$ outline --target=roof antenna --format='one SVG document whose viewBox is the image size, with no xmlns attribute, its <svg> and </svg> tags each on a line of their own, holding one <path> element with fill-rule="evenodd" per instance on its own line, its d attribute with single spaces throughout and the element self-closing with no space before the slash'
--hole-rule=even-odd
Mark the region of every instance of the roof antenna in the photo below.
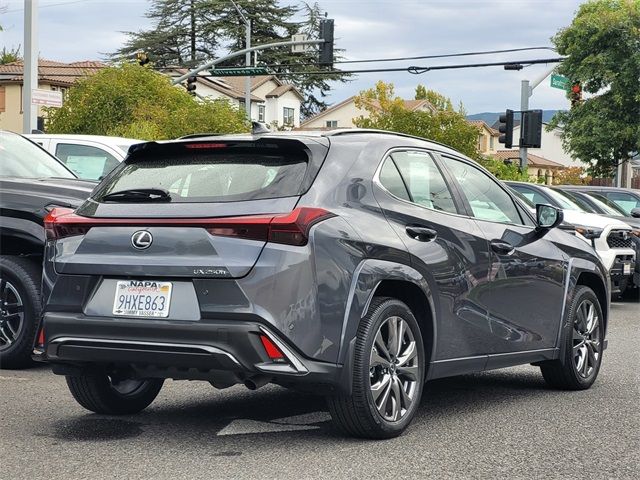
<svg viewBox="0 0 640 480">
<path fill-rule="evenodd" d="M 251 133 L 254 135 L 264 134 L 266 133 L 270 133 L 270 129 L 268 128 L 266 124 L 260 122 L 254 121 L 252 121 L 252 129 Z"/>
</svg>

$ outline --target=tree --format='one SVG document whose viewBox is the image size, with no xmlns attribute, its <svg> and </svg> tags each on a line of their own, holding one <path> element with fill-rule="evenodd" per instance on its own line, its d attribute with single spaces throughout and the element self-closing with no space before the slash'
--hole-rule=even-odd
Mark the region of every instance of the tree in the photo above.
<svg viewBox="0 0 640 480">
<path fill-rule="evenodd" d="M 154 20 L 154 26 L 148 31 L 128 32 L 129 38 L 126 44 L 112 55 L 115 59 L 132 58 L 138 50 L 147 53 L 155 67 L 181 66 L 192 67 L 245 48 L 245 25 L 231 1 L 209 0 L 154 0 L 146 16 Z M 319 31 L 319 21 L 324 16 L 318 4 L 303 4 L 301 9 L 289 5 L 281 6 L 278 0 L 236 0 L 237 4 L 247 18 L 251 20 L 252 46 L 289 40 L 293 34 L 303 33 L 317 39 Z M 330 89 L 330 81 L 346 81 L 349 75 L 343 74 L 309 75 L 305 73 L 323 71 L 317 64 L 317 48 L 305 53 L 292 53 L 290 47 L 262 50 L 258 54 L 258 64 L 269 66 L 271 71 L 294 84 L 305 98 L 301 111 L 303 117 L 308 117 L 327 107 L 325 98 Z M 217 66 L 244 66 L 246 59 L 242 55 Z M 302 21 L 294 21 L 292 17 L 302 12 Z M 341 50 L 336 50 L 337 60 Z"/>
<path fill-rule="evenodd" d="M 0 65 L 3 65 L 21 60 L 20 49 L 20 45 L 16 48 L 12 48 L 8 49 L 4 46 L 0 52 Z"/>
<path fill-rule="evenodd" d="M 591 176 L 587 175 L 585 169 L 578 167 L 569 167 L 558 171 L 554 176 L 553 180 L 554 184 L 561 185 L 590 185 L 592 178 Z"/>
<path fill-rule="evenodd" d="M 248 131 L 249 126 L 242 112 L 225 100 L 196 101 L 183 89 L 171 85 L 169 78 L 148 68 L 132 64 L 123 64 L 122 66 L 106 68 L 92 76 L 82 80 L 69 90 L 67 98 L 62 108 L 47 108 L 47 132 L 52 133 L 66 133 L 122 136 L 150 140 L 168 139 L 199 132 L 236 133 Z"/>
<path fill-rule="evenodd" d="M 419 84 L 416 88 L 415 99 L 418 100 L 426 99 L 427 97 L 427 92 L 426 87 L 423 86 L 425 85 Z"/>
<path fill-rule="evenodd" d="M 481 158 L 478 152 L 478 139 L 479 131 L 476 127 L 467 122 L 465 113 L 461 106 L 459 110 L 454 109 L 449 99 L 432 90 L 426 90 L 425 95 L 431 106 L 431 110 L 421 111 L 411 111 L 406 108 L 403 99 L 394 96 L 394 85 L 379 81 L 374 88 L 361 92 L 354 101 L 357 107 L 365 110 L 368 114 L 354 120 L 355 125 L 362 128 L 373 128 L 394 131 L 414 135 L 445 144 L 472 158 L 477 159 Z"/>
<path fill-rule="evenodd" d="M 612 176 L 619 162 L 627 162 L 640 148 L 640 0 L 592 0 L 581 5 L 571 25 L 559 31 L 552 40 L 560 54 L 567 57 L 557 69 L 558 73 L 565 75 L 573 82 L 580 82 L 583 91 L 592 95 L 566 111 L 555 115 L 547 129 L 562 126 L 562 136 L 565 149 L 575 157 L 589 163 L 588 171 L 597 176 Z"/>
</svg>

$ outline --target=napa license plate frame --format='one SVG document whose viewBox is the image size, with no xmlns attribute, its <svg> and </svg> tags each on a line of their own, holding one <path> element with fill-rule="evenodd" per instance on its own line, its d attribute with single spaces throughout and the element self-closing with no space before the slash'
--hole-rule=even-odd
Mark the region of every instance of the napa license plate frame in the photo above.
<svg viewBox="0 0 640 480">
<path fill-rule="evenodd" d="M 116 284 L 112 314 L 117 316 L 121 316 L 151 318 L 167 318 L 169 315 L 169 311 L 173 286 L 172 282 L 137 280 L 118 280 Z"/>
</svg>

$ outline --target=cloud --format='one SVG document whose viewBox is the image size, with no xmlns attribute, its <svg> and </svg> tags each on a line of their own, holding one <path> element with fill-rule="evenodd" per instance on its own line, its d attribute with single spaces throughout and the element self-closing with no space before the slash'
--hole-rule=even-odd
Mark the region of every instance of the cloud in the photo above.
<svg viewBox="0 0 640 480">
<path fill-rule="evenodd" d="M 569 24 L 581 1 L 575 0 L 318 0 L 320 5 L 336 22 L 336 36 L 339 48 L 344 48 L 346 57 L 353 60 L 387 57 L 412 56 L 533 46 L 551 46 L 550 39 L 559 29 Z M 91 0 L 55 6 L 65 0 L 41 0 L 39 48 L 42 57 L 64 61 L 96 59 L 119 48 L 126 38 L 121 31 L 136 31 L 148 27 L 149 21 L 144 14 L 150 3 L 144 0 Z M 345 84 L 338 84 L 330 97 L 330 102 L 336 102 L 374 85 L 378 79 L 394 83 L 398 95 L 412 97 L 416 84 L 421 83 L 450 97 L 455 104 L 463 102 L 468 112 L 497 111 L 507 108 L 519 108 L 520 83 L 523 78 L 535 79 L 550 66 L 531 66 L 520 72 L 508 72 L 498 67 L 440 71 L 414 75 L 404 72 L 362 74 Z M 419 60 L 370 64 L 344 64 L 339 67 L 347 69 L 422 65 L 426 66 L 489 61 L 554 57 L 554 53 L 546 50 L 520 53 L 450 59 Z M 5 29 L 0 44 L 10 47 L 23 44 L 21 0 L 0 0 L 10 8 L 0 21 Z M 550 88 L 547 80 L 536 89 L 530 107 L 550 109 L 566 108 L 568 104 L 562 91 Z M 282 2 L 299 5 L 298 0 L 286 0 Z"/>
</svg>

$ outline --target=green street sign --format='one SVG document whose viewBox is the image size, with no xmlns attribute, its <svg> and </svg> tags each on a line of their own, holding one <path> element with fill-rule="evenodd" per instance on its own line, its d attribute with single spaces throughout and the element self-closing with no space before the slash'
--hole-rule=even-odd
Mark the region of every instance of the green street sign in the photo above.
<svg viewBox="0 0 640 480">
<path fill-rule="evenodd" d="M 551 84 L 550 82 L 551 87 L 560 89 L 564 90 L 568 90 L 569 88 L 569 80 L 567 77 L 560 75 L 555 74 L 551 75 Z"/>
<path fill-rule="evenodd" d="M 239 68 L 228 68 L 214 69 L 210 70 L 210 74 L 214 76 L 250 76 L 267 75 L 268 73 L 266 68 L 262 67 L 253 67 L 247 68 L 241 67 Z"/>
</svg>

